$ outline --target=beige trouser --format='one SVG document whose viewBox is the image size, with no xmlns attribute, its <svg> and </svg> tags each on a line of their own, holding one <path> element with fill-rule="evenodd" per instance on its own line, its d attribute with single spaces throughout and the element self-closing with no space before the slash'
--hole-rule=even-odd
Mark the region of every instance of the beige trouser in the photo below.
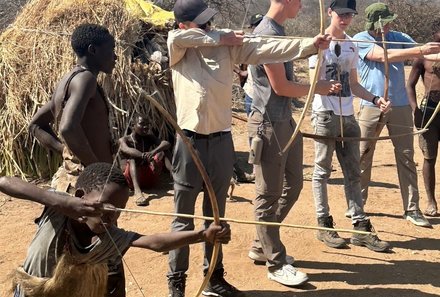
<svg viewBox="0 0 440 297">
<path fill-rule="evenodd" d="M 300 133 L 286 153 L 280 155 L 280 151 L 285 147 L 294 131 L 296 124 L 293 119 L 270 123 L 264 120 L 260 113 L 253 111 L 250 115 L 248 122 L 249 137 L 254 137 L 259 127 L 262 127 L 263 151 L 262 149 L 261 165 L 254 165 L 256 178 L 255 180 L 257 196 L 254 201 L 255 217 L 257 221 L 268 222 L 282 222 L 288 214 L 290 210 L 298 198 L 303 186 L 303 139 Z M 286 249 L 281 241 L 280 236 L 279 227 L 257 226 L 257 230 L 258 240 L 254 241 L 252 249 L 257 250 L 261 248 L 267 260 L 266 265 L 271 270 L 280 269 L 286 262 Z"/>
<path fill-rule="evenodd" d="M 362 106 L 359 115 L 359 125 L 361 129 L 361 137 L 375 137 L 376 131 L 380 132 L 386 124 L 390 136 L 408 133 L 409 135 L 402 137 L 392 138 L 399 181 L 404 210 L 415 210 L 419 209 L 419 194 L 417 182 L 417 173 L 414 158 L 414 136 L 410 134 L 413 130 L 413 121 L 412 112 L 410 106 L 404 106 L 392 107 L 392 110 L 382 116 L 381 123 L 383 124 L 378 124 L 381 112 L 378 108 L 372 107 Z M 362 141 L 360 144 L 361 166 L 361 186 L 364 202 L 366 202 L 368 195 L 368 188 L 371 178 L 371 174 L 373 158 L 376 142 L 374 141 Z"/>
</svg>

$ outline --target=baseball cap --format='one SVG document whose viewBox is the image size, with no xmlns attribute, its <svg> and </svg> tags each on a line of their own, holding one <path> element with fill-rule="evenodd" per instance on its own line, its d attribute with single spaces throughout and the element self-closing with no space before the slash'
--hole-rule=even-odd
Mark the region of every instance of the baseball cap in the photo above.
<svg viewBox="0 0 440 297">
<path fill-rule="evenodd" d="M 352 13 L 357 14 L 356 7 L 356 0 L 333 0 L 330 6 L 331 10 L 336 12 L 338 15 L 348 13 Z"/>
<path fill-rule="evenodd" d="M 175 18 L 177 22 L 193 22 L 200 25 L 207 23 L 217 12 L 217 11 L 209 7 L 205 4 L 203 0 L 177 0 L 175 4 L 173 9 Z"/>
<path fill-rule="evenodd" d="M 397 14 L 391 12 L 386 4 L 382 3 L 373 3 L 365 9 L 366 22 L 365 29 L 368 30 L 378 30 L 381 28 L 380 21 L 381 19 L 383 25 L 384 25 L 393 21 L 397 18 Z"/>
<path fill-rule="evenodd" d="M 257 14 L 252 15 L 250 19 L 249 26 L 251 27 L 255 27 L 260 23 L 264 16 L 261 14 L 257 13 Z"/>
</svg>

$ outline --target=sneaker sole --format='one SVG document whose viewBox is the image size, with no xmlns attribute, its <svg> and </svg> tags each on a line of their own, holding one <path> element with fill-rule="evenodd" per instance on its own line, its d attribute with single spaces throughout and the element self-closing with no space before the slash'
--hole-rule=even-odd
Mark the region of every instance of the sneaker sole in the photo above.
<svg viewBox="0 0 440 297">
<path fill-rule="evenodd" d="M 209 296 L 222 297 L 222 296 L 216 293 L 210 292 L 202 291 L 202 295 L 207 296 Z"/>
<path fill-rule="evenodd" d="M 404 220 L 405 219 L 413 224 L 417 226 L 424 227 L 431 227 L 432 225 L 428 222 L 418 222 L 409 216 L 404 216 Z"/>
<path fill-rule="evenodd" d="M 357 239 L 350 238 L 351 245 L 352 244 L 356 246 L 361 246 L 366 247 L 371 250 L 377 252 L 386 252 L 390 250 L 390 247 L 384 248 L 380 248 L 366 244 L 362 242 Z"/>
<path fill-rule="evenodd" d="M 275 277 L 273 277 L 269 272 L 267 275 L 270 280 L 274 281 L 287 286 L 299 286 L 307 282 L 308 281 L 308 277 L 306 276 L 303 278 L 295 282 L 284 282 L 280 281 Z"/>
</svg>

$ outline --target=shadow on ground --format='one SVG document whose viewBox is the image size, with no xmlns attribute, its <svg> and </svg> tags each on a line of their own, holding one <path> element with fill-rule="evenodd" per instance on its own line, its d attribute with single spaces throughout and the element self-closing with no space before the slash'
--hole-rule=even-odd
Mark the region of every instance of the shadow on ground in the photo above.
<svg viewBox="0 0 440 297">
<path fill-rule="evenodd" d="M 279 297 L 283 296 L 296 297 L 354 297 L 421 297 L 434 297 L 439 295 L 421 292 L 417 290 L 397 289 L 376 288 L 372 289 L 355 289 L 351 290 L 345 289 L 336 289 L 313 291 L 315 290 L 310 290 L 303 292 L 285 291 L 287 292 L 267 291 L 258 291 L 254 290 L 245 292 L 247 297 Z M 297 289 L 293 289 L 296 291 Z"/>
</svg>

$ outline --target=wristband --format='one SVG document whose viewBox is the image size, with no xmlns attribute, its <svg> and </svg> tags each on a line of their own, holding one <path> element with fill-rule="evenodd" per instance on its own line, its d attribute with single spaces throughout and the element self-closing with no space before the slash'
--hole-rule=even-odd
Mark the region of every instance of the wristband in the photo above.
<svg viewBox="0 0 440 297">
<path fill-rule="evenodd" d="M 422 50 L 422 46 L 419 46 L 420 55 L 423 57 L 424 55 Z"/>
<path fill-rule="evenodd" d="M 371 102 L 375 105 L 377 105 L 377 100 L 380 99 L 380 96 L 374 96 Z"/>
</svg>

